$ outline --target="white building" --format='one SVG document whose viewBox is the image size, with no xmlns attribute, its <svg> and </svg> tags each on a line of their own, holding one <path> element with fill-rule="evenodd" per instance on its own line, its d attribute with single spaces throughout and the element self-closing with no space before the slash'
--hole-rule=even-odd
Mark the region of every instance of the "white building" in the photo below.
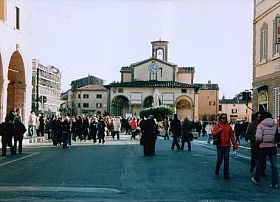
<svg viewBox="0 0 280 202">
<path fill-rule="evenodd" d="M 31 97 L 32 85 L 31 78 L 32 80 L 31 51 L 30 53 L 31 47 L 30 17 L 30 7 L 29 0 L 20 1 L 18 0 L 0 0 L 0 121 L 3 121 L 7 113 L 12 107 L 21 108 L 24 123 L 28 120 L 28 116 L 31 110 Z"/>
<path fill-rule="evenodd" d="M 40 63 L 38 59 L 33 59 L 32 62 L 32 84 L 33 88 L 32 95 L 32 110 L 38 112 L 42 112 L 49 115 L 58 115 L 58 113 L 60 108 L 61 100 L 60 102 L 61 88 L 61 73 L 58 68 L 57 68 L 53 66 L 45 66 Z"/>
<path fill-rule="evenodd" d="M 89 75 L 88 77 L 82 78 L 71 82 L 71 90 L 68 91 L 68 110 L 70 114 L 75 115 L 82 114 L 91 115 L 95 115 L 99 114 L 102 115 L 107 112 L 107 94 L 108 94 L 107 90 L 103 85 L 103 80 L 99 78 Z"/>
</svg>

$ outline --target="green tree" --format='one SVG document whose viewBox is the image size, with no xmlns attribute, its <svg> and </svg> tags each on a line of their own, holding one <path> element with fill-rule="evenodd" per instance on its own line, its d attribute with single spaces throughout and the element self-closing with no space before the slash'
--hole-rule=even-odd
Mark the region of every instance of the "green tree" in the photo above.
<svg viewBox="0 0 280 202">
<path fill-rule="evenodd" d="M 173 109 L 167 106 L 162 105 L 157 107 L 152 107 L 143 109 L 140 111 L 140 115 L 141 117 L 143 116 L 148 117 L 149 115 L 153 115 L 156 120 L 158 121 L 162 121 L 165 117 L 169 117 L 170 116 L 174 113 Z"/>
</svg>

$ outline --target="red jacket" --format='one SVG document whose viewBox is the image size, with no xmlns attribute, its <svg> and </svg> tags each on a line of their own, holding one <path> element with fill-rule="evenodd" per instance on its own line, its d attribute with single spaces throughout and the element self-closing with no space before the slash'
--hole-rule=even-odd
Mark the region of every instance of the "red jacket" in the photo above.
<svg viewBox="0 0 280 202">
<path fill-rule="evenodd" d="M 220 142 L 219 146 L 230 146 L 232 143 L 234 150 L 237 149 L 238 145 L 237 144 L 236 139 L 231 126 L 227 123 L 219 122 L 219 123 L 215 125 L 212 131 L 212 133 L 213 137 L 218 136 L 216 135 L 221 134 L 221 144 Z"/>
</svg>

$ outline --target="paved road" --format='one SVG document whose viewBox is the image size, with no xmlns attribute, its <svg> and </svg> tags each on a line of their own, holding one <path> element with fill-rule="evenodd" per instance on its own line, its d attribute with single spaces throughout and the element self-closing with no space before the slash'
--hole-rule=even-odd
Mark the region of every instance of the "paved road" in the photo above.
<svg viewBox="0 0 280 202">
<path fill-rule="evenodd" d="M 50 142 L 25 145 L 23 155 L 0 157 L 0 201 L 101 201 L 280 201 L 280 191 L 267 187 L 270 183 L 269 177 L 263 178 L 260 186 L 255 186 L 250 182 L 249 163 L 246 152 L 240 150 L 238 155 L 232 154 L 230 161 L 230 168 L 231 180 L 225 180 L 221 177 L 214 176 L 214 170 L 216 158 L 215 146 L 207 144 L 206 140 L 200 139 L 193 141 L 193 147 L 192 152 L 170 151 L 171 140 L 165 141 L 159 137 L 156 148 L 157 156 L 144 158 L 142 148 L 137 140 L 130 140 L 128 136 L 122 135 L 119 141 L 107 139 L 104 145 L 94 145 L 90 142 L 78 142 L 64 150 L 60 147 L 53 147 Z"/>
</svg>

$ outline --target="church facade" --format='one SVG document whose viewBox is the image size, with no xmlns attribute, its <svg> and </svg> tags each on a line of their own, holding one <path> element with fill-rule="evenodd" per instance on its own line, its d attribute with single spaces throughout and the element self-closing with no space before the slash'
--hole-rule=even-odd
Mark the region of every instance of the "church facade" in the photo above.
<svg viewBox="0 0 280 202">
<path fill-rule="evenodd" d="M 153 106 L 166 105 L 174 109 L 174 112 L 178 114 L 178 118 L 181 119 L 187 117 L 191 120 L 198 119 L 196 105 L 197 93 L 200 87 L 193 83 L 195 70 L 195 67 L 181 67 L 168 61 L 168 41 L 162 41 L 160 40 L 151 42 L 152 46 L 152 56 L 149 58 L 129 65 L 121 68 L 121 82 L 114 82 L 105 86 L 108 90 L 108 110 L 111 115 L 124 116 L 124 117 L 128 114 L 135 116 L 139 116 L 140 111 L 144 108 L 152 107 Z"/>
</svg>

